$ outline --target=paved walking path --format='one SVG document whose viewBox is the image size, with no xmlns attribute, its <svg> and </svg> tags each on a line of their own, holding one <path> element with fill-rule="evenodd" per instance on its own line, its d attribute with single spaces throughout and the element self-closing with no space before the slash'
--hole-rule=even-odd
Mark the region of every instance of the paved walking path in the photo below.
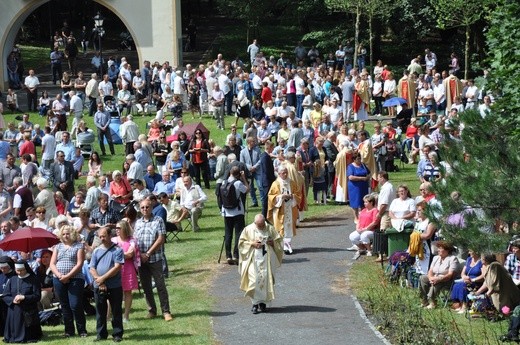
<svg viewBox="0 0 520 345">
<path fill-rule="evenodd" d="M 338 215 L 314 222 L 304 222 L 292 242 L 296 252 L 291 256 L 285 256 L 282 266 L 277 270 L 275 290 L 276 297 L 267 313 L 254 315 L 250 312 L 251 302 L 239 289 L 239 277 L 236 266 L 222 265 L 223 273 L 217 278 L 213 288 L 213 294 L 217 301 L 213 318 L 215 335 L 218 341 L 227 345 L 256 343 L 255 339 L 264 344 L 366 344 L 382 344 L 383 340 L 374 333 L 357 309 L 346 282 L 353 254 L 344 249 L 351 244 L 347 242 L 347 235 L 355 228 L 351 219 L 347 219 L 345 206 L 338 206 Z"/>
</svg>

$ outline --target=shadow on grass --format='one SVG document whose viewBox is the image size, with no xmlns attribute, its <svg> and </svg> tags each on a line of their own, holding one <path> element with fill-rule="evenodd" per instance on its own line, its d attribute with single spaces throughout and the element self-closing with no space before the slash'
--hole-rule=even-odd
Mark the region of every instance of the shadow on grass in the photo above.
<svg viewBox="0 0 520 345">
<path fill-rule="evenodd" d="M 334 308 L 332 308 L 315 306 L 299 305 L 293 305 L 295 306 L 278 307 L 270 308 L 268 309 L 268 313 L 278 314 L 287 313 L 312 312 L 320 312 L 318 313 L 334 312 L 338 310 Z"/>
<path fill-rule="evenodd" d="M 176 277 L 186 275 L 188 275 L 202 273 L 210 271 L 209 269 L 204 269 L 188 270 L 184 270 L 180 269 L 182 270 L 177 270 L 169 271 Z"/>
<path fill-rule="evenodd" d="M 125 337 L 124 335 L 123 340 L 140 341 L 150 342 L 150 335 L 141 333 L 139 329 L 135 329 L 133 333 L 125 331 Z M 163 339 L 181 338 L 190 337 L 194 335 L 195 334 L 185 333 L 175 333 L 175 331 L 171 332 L 166 333 L 168 334 L 162 334 L 156 333 L 152 336 L 154 340 Z M 132 334 L 128 335 L 126 333 L 130 333 Z"/>
</svg>

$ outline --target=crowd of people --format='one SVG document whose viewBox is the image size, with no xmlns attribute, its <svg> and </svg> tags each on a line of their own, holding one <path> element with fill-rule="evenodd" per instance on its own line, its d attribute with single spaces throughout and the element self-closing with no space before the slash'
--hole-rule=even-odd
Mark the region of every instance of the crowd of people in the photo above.
<svg viewBox="0 0 520 345">
<path fill-rule="evenodd" d="M 52 100 L 45 92 L 37 101 L 39 81 L 33 69 L 25 79 L 29 110 L 48 116 L 44 131 L 31 123 L 26 113 L 17 130 L 10 122 L 0 136 L 1 185 L 0 210 L 2 237 L 24 225 L 55 230 L 62 242 L 53 249 L 48 266 L 52 272 L 54 297 L 39 293 L 35 308 L 45 308 L 44 301 L 60 300 L 66 322 L 64 336 L 87 335 L 83 305 L 86 285 L 95 292 L 98 339 L 107 339 L 106 317 L 107 301 L 112 305 L 114 341 L 122 340 L 124 322 L 129 320 L 137 269 L 145 295 L 150 319 L 158 314 L 152 289 L 152 278 L 159 296 L 161 312 L 166 321 L 172 320 L 165 280 L 169 273 L 163 247 L 167 232 L 181 230 L 187 218 L 194 231 L 200 231 L 199 221 L 208 198 L 204 189 L 210 189 L 210 180 L 215 180 L 220 212 L 224 219 L 226 261 L 240 266 L 241 287 L 252 300 L 252 313 L 264 312 L 274 296 L 274 272 L 284 254 L 291 255 L 298 249 L 293 240 L 310 201 L 311 187 L 314 204 L 348 204 L 354 210 L 356 229 L 350 236 L 356 259 L 363 255 L 371 256 L 374 231 L 414 226 L 420 246 L 416 268 L 420 277 L 422 303 L 433 308 L 440 288 L 449 286 L 457 274 L 449 243 L 438 242 L 434 249 L 431 241 L 439 236 L 437 226 L 426 217 L 424 209 L 439 203 L 432 191 L 431 181 L 439 182 L 451 171 L 439 152 L 448 135 L 456 140 L 464 126 L 454 126 L 459 112 L 478 107 L 485 117 L 493 99 L 483 90 L 476 89 L 473 80 L 459 81 L 457 56 L 453 56 L 448 67 L 438 62 L 434 53 L 426 49 L 424 57 L 414 57 L 400 80 L 380 60 L 372 72 L 365 67 L 363 46 L 354 65 L 350 42 L 322 60 L 315 47 L 307 51 L 300 42 L 294 51 L 296 59 L 265 57 L 256 39 L 247 49 L 249 67 L 238 58 L 227 60 L 220 53 L 215 60 L 196 67 L 176 68 L 167 63 L 144 61 L 142 68 L 133 70 L 126 59 L 106 61 L 107 73 L 99 80 L 95 72 L 87 82 L 80 71 L 56 72 L 62 91 Z M 182 117 L 186 107 L 194 117 L 210 112 L 221 130 L 230 129 L 225 142 L 216 143 L 199 128 L 186 134 Z M 396 171 L 395 157 L 418 164 L 417 175 L 421 182 L 420 196 L 414 200 L 406 184 L 393 189 L 388 172 Z M 120 171 L 104 172 L 105 139 L 113 156 L 115 152 L 109 126 L 114 115 L 121 119 L 120 134 L 126 153 Z M 83 133 L 91 132 L 82 119 L 85 102 L 96 127 L 100 152 L 94 150 L 89 154 L 88 172 L 84 171 L 83 151 L 73 143 Z M 371 135 L 364 122 L 385 113 L 383 103 L 398 96 L 406 101 L 398 107 L 386 106 L 390 120 L 383 126 L 377 122 Z M 44 251 L 32 253 L 6 253 L 12 260 L 24 259 L 34 272 L 43 264 Z M 135 122 L 130 112 L 135 104 L 138 113 L 157 112 L 146 134 Z M 262 207 L 253 224 L 245 225 L 245 211 L 251 207 Z M 468 302 L 462 291 L 455 296 L 463 309 Z M 469 276 L 478 259 L 474 257 L 462 277 Z M 85 174 L 87 183 L 79 188 L 76 179 Z M 15 266 L 19 278 L 25 276 L 22 266 Z M 43 147 L 40 161 L 35 153 L 37 145 Z M 67 112 L 75 118 L 71 126 L 67 125 Z M 43 292 L 47 287 L 36 284 L 34 289 Z M 226 127 L 226 116 L 235 116 Z M 173 142 L 167 142 L 168 133 L 173 136 Z M 238 121 L 244 120 L 241 134 Z M 22 164 L 14 164 L 19 156 Z"/>
</svg>

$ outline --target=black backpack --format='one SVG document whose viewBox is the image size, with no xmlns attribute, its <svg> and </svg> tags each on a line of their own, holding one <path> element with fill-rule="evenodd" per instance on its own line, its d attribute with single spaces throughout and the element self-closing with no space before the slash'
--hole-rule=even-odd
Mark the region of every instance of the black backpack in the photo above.
<svg viewBox="0 0 520 345">
<path fill-rule="evenodd" d="M 225 209 L 234 209 L 238 207 L 240 211 L 240 198 L 236 194 L 236 189 L 234 185 L 236 179 L 230 182 L 226 180 L 220 187 L 219 192 L 219 196 L 221 204 Z"/>
</svg>

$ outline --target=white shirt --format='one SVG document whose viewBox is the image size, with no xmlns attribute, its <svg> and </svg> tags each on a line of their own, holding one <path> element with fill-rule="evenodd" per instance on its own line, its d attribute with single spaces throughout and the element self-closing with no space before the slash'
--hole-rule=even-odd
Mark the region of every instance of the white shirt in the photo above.
<svg viewBox="0 0 520 345">
<path fill-rule="evenodd" d="M 388 208 L 396 197 L 396 193 L 394 188 L 392 184 L 391 183 L 387 181 L 381 186 L 380 191 L 378 197 L 378 202 L 377 206 L 379 210 L 380 209 L 382 205 L 387 205 L 387 210 L 389 209 Z"/>
<path fill-rule="evenodd" d="M 305 83 L 303 79 L 299 76 L 297 75 L 294 79 L 295 83 L 296 95 L 303 95 L 303 92 L 305 87 Z"/>
<path fill-rule="evenodd" d="M 337 122 L 341 117 L 343 113 L 341 107 L 337 107 L 335 108 L 329 107 L 328 111 L 326 112 L 329 114 L 331 122 L 334 124 L 338 123 Z"/>
<path fill-rule="evenodd" d="M 201 187 L 193 183 L 188 190 L 184 185 L 181 191 L 180 205 L 190 210 L 194 207 L 193 204 L 195 201 L 199 201 L 199 208 L 201 203 L 207 202 L 207 195 L 202 191 Z"/>
<path fill-rule="evenodd" d="M 253 88 L 259 90 L 257 89 L 262 89 L 262 81 L 260 77 L 256 74 L 255 73 L 252 80 Z"/>
<path fill-rule="evenodd" d="M 184 82 L 181 76 L 175 76 L 173 80 L 173 87 L 172 89 L 174 94 L 182 94 L 184 90 Z"/>
<path fill-rule="evenodd" d="M 434 95 L 434 91 L 430 88 L 426 89 L 421 89 L 419 93 L 419 99 L 426 98 L 428 99 L 427 104 L 427 105 L 431 105 L 433 103 L 433 99 L 432 98 Z"/>
<path fill-rule="evenodd" d="M 433 84 L 433 89 L 435 101 L 439 103 L 443 102 L 446 99 L 445 94 L 445 89 L 444 85 L 440 82 L 439 81 L 438 85 Z"/>
<path fill-rule="evenodd" d="M 383 83 L 379 81 L 375 81 L 373 85 L 373 90 L 372 92 L 373 96 L 377 97 L 381 97 L 382 96 L 383 88 Z"/>
<path fill-rule="evenodd" d="M 45 160 L 53 160 L 54 158 L 55 148 L 56 144 L 55 137 L 50 134 L 45 134 L 43 138 L 42 139 L 42 147 L 44 147 L 44 150 L 42 154 L 42 159 Z"/>
<path fill-rule="evenodd" d="M 125 144 L 129 142 L 134 142 L 138 140 L 139 133 L 139 129 L 138 127 L 133 121 L 127 120 L 121 125 L 119 130 L 120 132 L 121 138 Z"/>
<path fill-rule="evenodd" d="M 389 211 L 390 211 L 398 218 L 402 218 L 406 213 L 411 212 L 415 212 L 416 210 L 415 203 L 414 199 L 410 198 L 403 200 L 399 198 L 395 198 L 390 205 L 390 207 Z"/>
<path fill-rule="evenodd" d="M 122 85 L 128 85 L 130 80 L 132 79 L 131 74 L 129 70 L 123 67 L 120 68 L 120 72 L 119 74 L 122 78 Z"/>
<path fill-rule="evenodd" d="M 396 87 L 396 83 L 395 79 L 393 80 L 391 80 L 387 79 L 384 83 L 384 88 L 383 86 L 384 92 L 385 92 L 389 95 L 395 95 Z"/>
<path fill-rule="evenodd" d="M 142 166 L 139 162 L 135 161 L 133 161 L 130 165 L 129 169 L 127 173 L 127 176 L 129 180 L 134 179 L 144 180 L 144 170 Z"/>
<path fill-rule="evenodd" d="M 70 110 L 76 115 L 81 115 L 83 110 L 83 104 L 81 98 L 76 95 L 75 95 L 71 97 L 70 102 Z"/>
<path fill-rule="evenodd" d="M 39 79 L 35 76 L 30 76 L 30 75 L 26 77 L 24 83 L 27 88 L 35 88 L 40 84 Z"/>
<path fill-rule="evenodd" d="M 259 47 L 258 46 L 254 44 L 250 44 L 247 49 L 247 51 L 250 55 L 251 61 L 255 58 L 259 51 Z"/>
<path fill-rule="evenodd" d="M 225 74 L 221 74 L 218 78 L 218 82 L 220 90 L 225 94 L 228 94 L 230 91 L 230 87 L 229 85 L 231 81 Z"/>
<path fill-rule="evenodd" d="M 477 100 L 478 92 L 478 88 L 474 85 L 467 88 L 466 94 L 467 102 L 474 102 Z"/>
<path fill-rule="evenodd" d="M 13 209 L 20 208 L 21 208 L 21 206 L 22 200 L 20 195 L 19 194 L 15 194 L 13 198 L 13 206 L 12 204 Z M 23 187 L 21 186 L 16 189 L 16 192 Z"/>
<path fill-rule="evenodd" d="M 142 90 L 141 87 L 142 85 L 143 87 L 144 82 L 143 78 L 140 76 L 134 76 L 132 82 L 135 86 L 137 90 Z"/>
<path fill-rule="evenodd" d="M 98 89 L 101 96 L 108 96 L 113 94 L 113 87 L 111 82 L 109 81 L 105 82 L 104 80 L 99 83 Z"/>
</svg>

